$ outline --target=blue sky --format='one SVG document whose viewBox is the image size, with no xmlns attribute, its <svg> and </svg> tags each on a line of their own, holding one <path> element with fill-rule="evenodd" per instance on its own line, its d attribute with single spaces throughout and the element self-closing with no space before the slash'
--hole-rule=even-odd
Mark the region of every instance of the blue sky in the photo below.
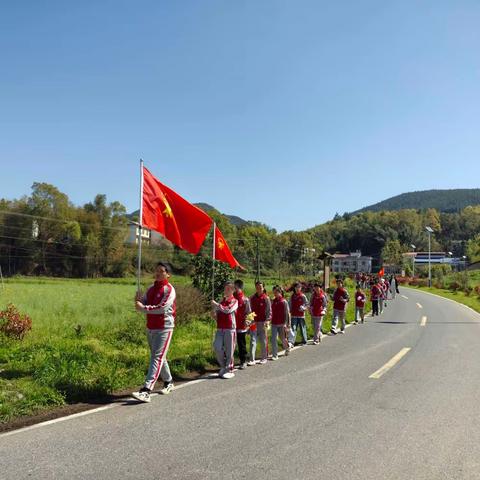
<svg viewBox="0 0 480 480">
<path fill-rule="evenodd" d="M 330 219 L 337 212 L 351 211 L 406 191 L 436 188 L 469 188 L 480 187 L 480 3 L 476 0 L 382 2 L 369 0 L 335 2 L 298 0 L 146 1 L 61 1 L 2 2 L 0 9 L 0 158 L 1 168 L 0 197 L 16 198 L 29 193 L 33 181 L 50 182 L 69 195 L 74 204 L 84 204 L 100 192 L 125 204 L 130 212 L 138 207 L 138 160 L 141 156 L 150 170 L 161 180 L 190 200 L 208 202 L 226 213 L 264 222 L 280 230 L 306 228 Z"/>
</svg>

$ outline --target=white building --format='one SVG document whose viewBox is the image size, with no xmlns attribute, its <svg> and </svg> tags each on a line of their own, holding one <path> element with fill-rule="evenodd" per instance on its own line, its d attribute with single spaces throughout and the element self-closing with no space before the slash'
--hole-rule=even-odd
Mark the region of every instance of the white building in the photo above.
<svg viewBox="0 0 480 480">
<path fill-rule="evenodd" d="M 132 244 L 138 244 L 139 230 L 140 230 L 139 223 L 131 221 L 128 224 L 128 232 L 127 243 Z M 146 228 L 142 228 L 141 234 L 142 244 L 151 244 L 152 231 Z"/>
<path fill-rule="evenodd" d="M 372 267 L 372 256 L 363 256 L 359 250 L 347 254 L 337 253 L 333 255 L 332 264 L 332 273 L 355 273 L 360 272 L 371 273 Z"/>
</svg>

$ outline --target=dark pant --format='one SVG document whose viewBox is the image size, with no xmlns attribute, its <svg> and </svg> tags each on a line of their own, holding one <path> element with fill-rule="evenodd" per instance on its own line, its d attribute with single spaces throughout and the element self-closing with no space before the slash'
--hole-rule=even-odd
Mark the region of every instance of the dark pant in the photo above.
<svg viewBox="0 0 480 480">
<path fill-rule="evenodd" d="M 241 363 L 245 363 L 247 358 L 247 354 L 246 339 L 247 332 L 241 332 L 237 331 L 237 341 L 238 351 L 240 362 Z"/>
<path fill-rule="evenodd" d="M 378 300 L 372 300 L 372 315 L 379 315 L 379 304 Z"/>
</svg>

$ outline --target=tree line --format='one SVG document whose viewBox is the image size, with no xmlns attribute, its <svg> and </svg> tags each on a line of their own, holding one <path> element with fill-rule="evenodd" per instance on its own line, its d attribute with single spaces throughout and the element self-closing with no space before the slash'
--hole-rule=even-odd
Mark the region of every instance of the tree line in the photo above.
<svg viewBox="0 0 480 480">
<path fill-rule="evenodd" d="M 286 231 L 281 233 L 258 221 L 236 226 L 215 209 L 208 212 L 221 229 L 235 256 L 250 273 L 258 270 L 261 276 L 313 275 L 323 266 L 318 256 L 324 251 L 332 253 L 359 250 L 374 257 L 374 263 L 378 268 L 383 262 L 400 264 L 403 252 L 410 250 L 410 245 L 414 243 L 419 251 L 428 249 L 428 239 L 425 226 L 433 227 L 432 250 L 450 251 L 456 256 L 468 255 L 470 261 L 480 260 L 480 206 L 469 206 L 458 212 L 445 213 L 432 209 L 415 209 L 336 215 L 332 220 L 304 231 Z M 127 243 L 129 218 L 123 205 L 119 201 L 108 202 L 105 195 L 99 194 L 92 201 L 82 206 L 75 206 L 64 193 L 48 183 L 33 183 L 31 195 L 14 200 L 0 199 L 0 265 L 4 275 L 27 274 L 79 277 L 123 276 L 135 274 L 137 251 L 136 245 Z M 178 273 L 192 274 L 196 258 L 158 237 L 143 249 L 142 265 L 145 270 L 151 270 L 159 257 L 169 262 Z M 200 255 L 211 257 L 211 238 L 207 238 Z"/>
</svg>

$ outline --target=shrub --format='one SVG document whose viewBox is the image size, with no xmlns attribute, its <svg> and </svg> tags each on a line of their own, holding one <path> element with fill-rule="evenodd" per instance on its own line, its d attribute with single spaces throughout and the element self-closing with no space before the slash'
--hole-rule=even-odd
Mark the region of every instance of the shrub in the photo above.
<svg viewBox="0 0 480 480">
<path fill-rule="evenodd" d="M 10 338 L 22 340 L 27 333 L 32 329 L 32 319 L 26 314 L 21 314 L 15 306 L 11 302 L 4 311 L 0 311 L 0 331 L 5 335 Z"/>
<path fill-rule="evenodd" d="M 478 285 L 474 287 L 474 291 L 476 295 L 480 297 L 480 285 Z"/>
<path fill-rule="evenodd" d="M 461 285 L 455 280 L 451 282 L 448 287 L 450 290 L 455 291 L 459 290 L 461 287 Z"/>
<path fill-rule="evenodd" d="M 413 278 L 409 283 L 409 285 L 413 286 L 422 287 L 427 287 L 428 285 L 428 279 L 420 278 Z"/>
<path fill-rule="evenodd" d="M 187 285 L 179 285 L 175 287 L 177 295 L 177 312 L 176 325 L 180 325 L 188 323 L 194 319 L 202 316 L 208 313 L 208 301 L 204 295 L 197 288 Z"/>
<path fill-rule="evenodd" d="M 210 298 L 212 293 L 212 266 L 215 266 L 214 282 L 215 294 L 215 298 L 218 299 L 222 297 L 224 284 L 228 280 L 232 280 L 234 272 L 227 264 L 215 260 L 213 265 L 212 258 L 198 255 L 193 258 L 193 286 L 203 293 L 206 298 Z"/>
</svg>

